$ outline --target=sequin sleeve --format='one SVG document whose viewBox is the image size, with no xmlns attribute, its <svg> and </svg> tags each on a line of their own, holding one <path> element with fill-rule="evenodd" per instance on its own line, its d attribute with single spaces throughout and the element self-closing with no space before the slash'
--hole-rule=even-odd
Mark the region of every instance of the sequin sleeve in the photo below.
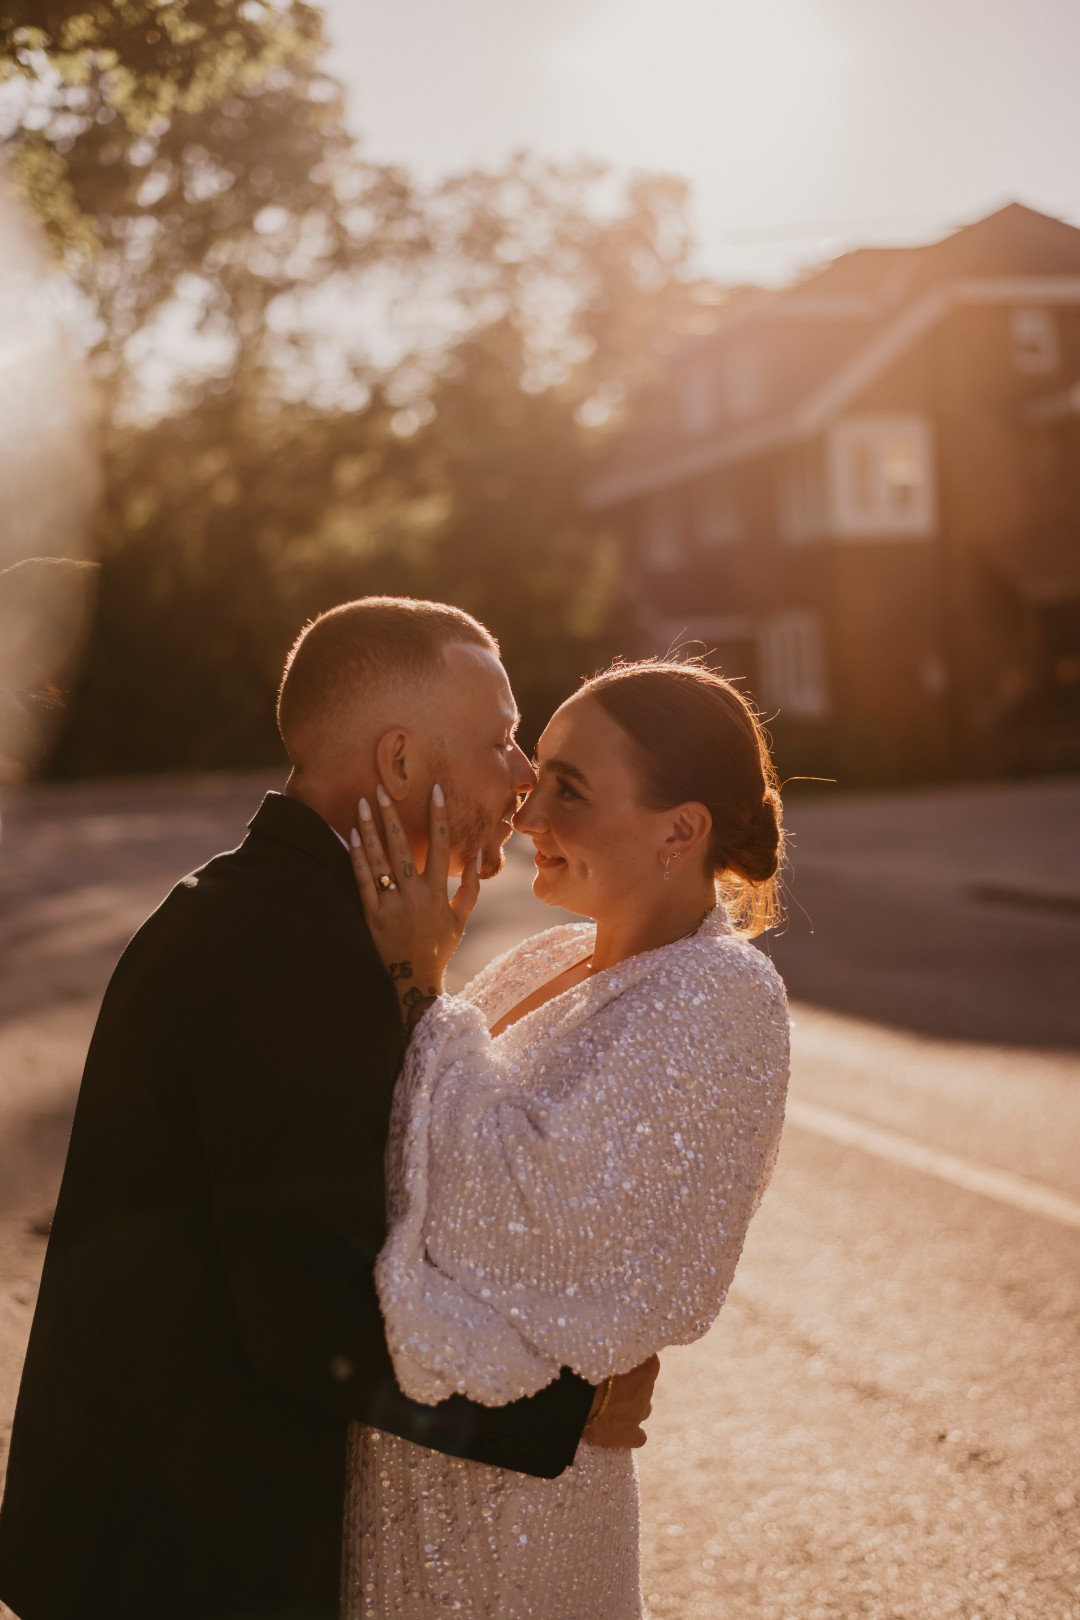
<svg viewBox="0 0 1080 1620">
<path fill-rule="evenodd" d="M 415 1034 L 397 1095 L 389 1154 L 390 1232 L 376 1271 L 398 1382 L 412 1398 L 431 1404 L 456 1391 L 494 1406 L 537 1391 L 567 1365 L 593 1382 L 635 1365 L 655 1350 L 701 1336 L 720 1310 L 779 1143 L 788 1066 L 787 1017 L 782 984 L 769 963 L 752 948 L 727 938 L 670 947 L 617 993 L 580 997 L 576 1015 L 540 1019 L 533 1045 L 490 1040 L 481 1010 L 459 999 L 440 997 Z"/>
</svg>

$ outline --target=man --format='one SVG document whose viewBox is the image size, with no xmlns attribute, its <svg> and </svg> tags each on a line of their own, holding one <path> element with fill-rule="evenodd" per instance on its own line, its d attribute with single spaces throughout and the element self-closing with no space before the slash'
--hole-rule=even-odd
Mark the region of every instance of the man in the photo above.
<svg viewBox="0 0 1080 1620">
<path fill-rule="evenodd" d="M 534 777 L 514 738 L 517 713 L 493 638 L 468 615 L 437 604 L 371 598 L 334 609 L 305 630 L 289 658 L 279 700 L 279 725 L 293 768 L 284 795 L 268 795 L 241 846 L 183 879 L 133 939 L 111 979 L 88 1057 L 17 1407 L 0 1529 L 0 1597 L 25 1620 L 324 1620 L 337 1613 L 347 1424 L 365 1422 L 448 1453 L 552 1478 L 569 1464 L 598 1394 L 568 1371 L 532 1399 L 489 1410 L 457 1397 L 433 1409 L 409 1403 L 396 1387 L 375 1294 L 372 1268 L 385 1234 L 383 1160 L 391 1095 L 405 1040 L 396 995 L 364 926 L 344 838 L 381 776 L 393 783 L 402 822 L 422 862 L 432 784 L 444 784 L 457 868 L 497 872 L 515 804 Z M 589 1438 L 614 1445 L 640 1444 L 655 1365 L 617 1382 Z"/>
</svg>

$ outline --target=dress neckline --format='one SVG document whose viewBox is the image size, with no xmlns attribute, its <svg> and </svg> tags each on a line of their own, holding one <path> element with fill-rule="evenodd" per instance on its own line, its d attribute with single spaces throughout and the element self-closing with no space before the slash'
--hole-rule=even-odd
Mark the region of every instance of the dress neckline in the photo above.
<svg viewBox="0 0 1080 1620">
<path fill-rule="evenodd" d="M 639 977 L 642 966 L 666 952 L 687 948 L 705 939 L 715 939 L 733 935 L 731 924 L 719 901 L 692 931 L 678 939 L 633 955 L 584 977 L 512 1020 L 492 1039 L 499 1039 L 579 992 L 584 992 L 589 1001 L 612 994 L 618 975 Z M 504 1010 L 499 1011 L 491 1027 L 501 1024 L 508 1015 L 545 985 L 589 959 L 595 944 L 595 921 L 564 925 L 566 937 L 559 946 L 574 944 L 575 953 L 580 953 L 585 940 L 592 939 L 584 955 L 576 954 L 564 962 L 557 957 L 553 972 L 545 967 L 544 976 L 531 984 L 524 995 L 520 995 Z M 600 986 L 599 991 L 593 992 L 592 986 Z M 554 928 L 549 934 L 562 931 Z"/>
</svg>

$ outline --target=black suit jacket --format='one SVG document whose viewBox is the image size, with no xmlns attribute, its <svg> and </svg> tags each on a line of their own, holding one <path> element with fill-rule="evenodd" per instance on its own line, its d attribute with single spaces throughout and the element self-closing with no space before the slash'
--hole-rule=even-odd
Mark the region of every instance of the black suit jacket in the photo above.
<svg viewBox="0 0 1080 1620">
<path fill-rule="evenodd" d="M 0 1527 L 0 1597 L 25 1620 L 319 1620 L 337 1614 L 347 1421 L 357 1419 L 451 1454 L 552 1478 L 571 1462 L 591 1400 L 591 1388 L 568 1372 L 534 1398 L 491 1410 L 456 1397 L 433 1409 L 410 1403 L 396 1387 L 374 1288 L 373 1263 L 385 1236 L 383 1159 L 391 1094 L 403 1051 L 397 1000 L 363 922 L 347 854 L 330 828 L 303 804 L 272 794 L 263 803 L 242 846 L 183 879 L 133 939 L 112 976 L 88 1055 L 17 1406 Z"/>
</svg>

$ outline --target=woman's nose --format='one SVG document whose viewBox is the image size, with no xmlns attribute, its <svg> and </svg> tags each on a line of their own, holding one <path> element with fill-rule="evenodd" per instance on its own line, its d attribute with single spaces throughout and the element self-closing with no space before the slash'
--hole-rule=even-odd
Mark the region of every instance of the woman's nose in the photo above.
<svg viewBox="0 0 1080 1620">
<path fill-rule="evenodd" d="M 536 788 L 534 787 L 512 818 L 512 823 L 516 831 L 528 834 L 543 830 L 546 823 L 537 801 L 539 796 Z"/>
</svg>

